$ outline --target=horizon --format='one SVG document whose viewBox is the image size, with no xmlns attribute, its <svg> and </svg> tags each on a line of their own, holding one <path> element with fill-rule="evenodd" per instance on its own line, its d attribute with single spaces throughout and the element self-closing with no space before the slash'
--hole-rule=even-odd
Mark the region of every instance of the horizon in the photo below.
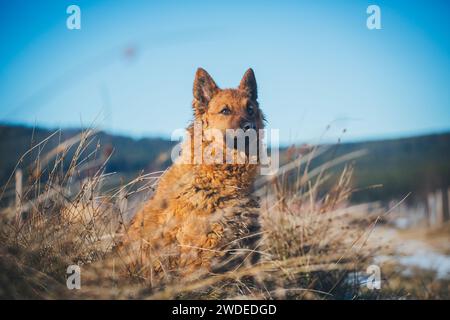
<svg viewBox="0 0 450 320">
<path fill-rule="evenodd" d="M 294 145 L 299 146 L 304 144 L 309 145 L 341 144 L 365 143 L 376 142 L 380 142 L 418 138 L 431 136 L 450 135 L 450 129 L 445 129 L 441 131 L 436 131 L 412 132 L 401 135 L 387 136 L 365 137 L 353 139 L 348 139 L 343 135 L 336 140 L 330 138 L 328 139 L 324 136 L 313 139 L 315 141 L 304 141 L 300 140 L 295 142 L 289 143 L 280 142 L 280 148 L 287 148 Z M 58 127 L 34 126 L 30 124 L 22 123 L 9 123 L 0 121 L 0 126 L 21 128 L 33 130 L 33 129 L 44 130 L 52 132 L 61 131 L 79 131 L 88 129 L 92 127 Z M 157 135 L 131 135 L 124 133 L 111 131 L 99 128 L 98 132 L 104 133 L 110 136 L 117 137 L 128 138 L 137 141 L 143 139 L 151 139 L 177 142 L 180 140 L 171 140 L 171 136 Z"/>
</svg>

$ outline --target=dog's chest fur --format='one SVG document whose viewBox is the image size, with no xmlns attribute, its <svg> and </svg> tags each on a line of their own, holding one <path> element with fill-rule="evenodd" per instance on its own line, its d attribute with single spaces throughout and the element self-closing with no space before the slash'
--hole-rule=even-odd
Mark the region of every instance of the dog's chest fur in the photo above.
<svg viewBox="0 0 450 320">
<path fill-rule="evenodd" d="M 139 239 L 145 239 L 145 250 L 149 250 L 149 255 L 158 256 L 168 255 L 169 259 L 157 259 L 157 263 L 164 264 L 166 268 L 175 270 L 181 267 L 194 268 L 201 266 L 208 268 L 216 261 L 219 269 L 232 266 L 243 259 L 229 259 L 236 256 L 237 251 L 253 246 L 255 239 L 252 235 L 258 231 L 258 202 L 251 195 L 253 182 L 258 169 L 256 165 L 193 165 L 175 164 L 163 176 L 154 196 L 137 215 L 133 221 L 128 231 L 128 241 Z"/>
</svg>

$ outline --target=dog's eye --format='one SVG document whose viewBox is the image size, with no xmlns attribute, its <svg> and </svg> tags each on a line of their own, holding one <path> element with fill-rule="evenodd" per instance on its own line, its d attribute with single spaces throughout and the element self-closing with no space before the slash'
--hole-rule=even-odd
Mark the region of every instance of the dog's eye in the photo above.
<svg viewBox="0 0 450 320">
<path fill-rule="evenodd" d="M 229 107 L 224 107 L 220 112 L 221 114 L 226 115 L 230 115 L 231 113 L 231 111 Z"/>
<path fill-rule="evenodd" d="M 254 107 L 252 105 L 248 105 L 250 106 L 247 106 L 247 113 L 251 116 L 253 116 L 255 111 L 254 112 Z"/>
</svg>

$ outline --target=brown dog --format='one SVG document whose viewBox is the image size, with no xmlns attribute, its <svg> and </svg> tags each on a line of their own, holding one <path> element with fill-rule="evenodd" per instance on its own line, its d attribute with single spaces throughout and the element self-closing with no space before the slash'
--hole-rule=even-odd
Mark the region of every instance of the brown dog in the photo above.
<svg viewBox="0 0 450 320">
<path fill-rule="evenodd" d="M 154 196 L 134 218 L 125 235 L 122 247 L 130 249 L 140 258 L 133 262 L 141 268 L 150 268 L 153 274 L 171 272 L 186 274 L 198 270 L 224 270 L 244 261 L 249 261 L 249 254 L 255 243 L 255 235 L 258 229 L 258 202 L 251 196 L 253 184 L 259 169 L 258 163 L 250 163 L 247 158 L 243 163 L 204 163 L 195 159 L 196 147 L 191 144 L 182 146 L 181 157 L 190 161 L 173 164 L 162 176 Z M 201 124 L 202 130 L 215 129 L 222 133 L 225 140 L 227 129 L 257 130 L 263 128 L 264 117 L 257 102 L 257 86 L 253 70 L 248 68 L 237 89 L 220 89 L 206 71 L 200 68 L 196 72 L 193 90 L 194 121 Z M 224 143 L 223 160 L 227 151 L 237 157 L 242 156 L 242 152 L 236 149 L 236 145 L 231 146 Z M 213 142 L 201 135 L 201 148 L 206 149 Z M 194 123 L 188 127 L 190 142 L 194 140 Z M 262 137 L 257 134 L 258 143 Z"/>
</svg>

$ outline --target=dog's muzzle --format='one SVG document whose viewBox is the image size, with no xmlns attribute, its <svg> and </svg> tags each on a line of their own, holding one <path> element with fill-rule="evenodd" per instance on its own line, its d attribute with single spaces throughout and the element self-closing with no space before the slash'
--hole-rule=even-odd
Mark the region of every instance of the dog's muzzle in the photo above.
<svg viewBox="0 0 450 320">
<path fill-rule="evenodd" d="M 252 122 L 248 121 L 242 121 L 240 127 L 241 125 L 241 128 L 244 132 L 251 129 L 256 129 L 256 125 Z"/>
</svg>

